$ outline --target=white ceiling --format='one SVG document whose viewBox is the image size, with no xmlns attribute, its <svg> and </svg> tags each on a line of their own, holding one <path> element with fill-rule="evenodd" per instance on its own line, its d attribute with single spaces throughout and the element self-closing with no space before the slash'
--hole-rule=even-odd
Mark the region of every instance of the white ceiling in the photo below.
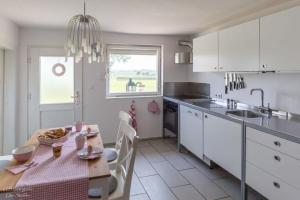
<svg viewBox="0 0 300 200">
<path fill-rule="evenodd" d="M 115 32 L 145 34 L 194 34 L 225 22 L 226 20 L 230 20 L 281 4 L 291 0 L 87 0 L 87 13 L 97 18 L 102 26 L 103 30 Z M 10 19 L 21 26 L 26 27 L 50 27 L 61 28 L 66 27 L 68 21 L 74 14 L 82 13 L 83 7 L 83 0 L 0 0 L 0 14 Z"/>
</svg>

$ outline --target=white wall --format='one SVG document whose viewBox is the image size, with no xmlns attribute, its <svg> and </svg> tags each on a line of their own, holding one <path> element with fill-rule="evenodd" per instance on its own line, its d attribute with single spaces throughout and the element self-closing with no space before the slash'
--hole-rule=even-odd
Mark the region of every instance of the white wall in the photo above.
<svg viewBox="0 0 300 200">
<path fill-rule="evenodd" d="M 19 30 L 17 26 L 12 22 L 7 19 L 0 16 L 0 47 L 7 49 L 14 49 L 17 47 L 18 43 L 18 38 Z"/>
<path fill-rule="evenodd" d="M 117 122 L 117 117 L 119 110 L 128 110 L 131 102 L 130 98 L 118 99 L 105 99 L 105 65 L 103 64 L 93 64 L 89 65 L 85 64 L 83 76 L 83 102 L 84 120 L 88 123 L 95 123 L 99 125 L 103 133 L 104 143 L 110 143 L 115 141 Z M 26 140 L 27 120 L 27 50 L 28 46 L 62 46 L 66 38 L 66 32 L 62 30 L 32 29 L 22 29 L 20 35 L 20 66 L 18 70 L 19 80 L 19 119 L 18 144 L 22 144 Z M 104 33 L 104 43 L 109 44 L 140 44 L 163 45 L 164 50 L 163 58 L 164 62 L 163 71 L 163 75 L 164 81 L 187 81 L 188 70 L 187 66 L 174 64 L 174 52 L 179 50 L 177 44 L 179 39 L 185 39 L 185 37 L 173 36 L 136 35 L 112 33 Z M 162 106 L 162 97 L 148 98 L 136 98 L 136 103 L 138 127 L 138 133 L 142 138 L 157 137 L 161 137 L 162 133 L 162 115 L 154 115 L 147 112 L 147 104 L 154 99 Z"/>
<path fill-rule="evenodd" d="M 16 101 L 17 79 L 17 75 L 16 71 L 17 65 L 17 53 L 18 53 L 17 49 L 19 41 L 19 30 L 18 26 L 9 20 L 0 16 L 0 48 L 3 48 L 5 53 L 4 54 L 4 88 L 3 95 L 4 93 L 3 106 L 3 138 L 3 144 L 0 140 L 1 149 L 3 149 L 3 153 L 6 154 L 10 153 L 12 148 L 15 146 L 15 138 L 16 116 Z"/>
<path fill-rule="evenodd" d="M 248 88 L 242 90 L 231 92 L 227 95 L 225 95 L 224 90 L 224 73 L 204 73 L 192 72 L 192 66 L 189 67 L 189 80 L 191 81 L 209 83 L 211 90 L 211 96 L 213 97 L 217 94 L 221 93 L 224 99 L 229 98 L 238 100 L 247 103 L 251 105 L 261 105 L 260 93 L 255 93 L 251 96 L 249 91 L 253 88 L 262 88 L 265 93 L 265 105 L 270 102 L 271 108 L 281 109 L 282 110 L 300 114 L 300 94 L 299 90 L 300 80 L 300 73 L 292 74 L 243 74 L 245 80 Z"/>
<path fill-rule="evenodd" d="M 5 55 L 4 72 L 5 70 L 4 77 L 4 132 L 4 140 L 3 144 L 4 154 L 10 154 L 12 149 L 15 147 L 16 142 L 16 133 L 17 109 L 17 75 L 18 77 L 17 70 L 17 60 L 18 52 L 15 50 L 9 50 L 5 49 Z"/>
</svg>

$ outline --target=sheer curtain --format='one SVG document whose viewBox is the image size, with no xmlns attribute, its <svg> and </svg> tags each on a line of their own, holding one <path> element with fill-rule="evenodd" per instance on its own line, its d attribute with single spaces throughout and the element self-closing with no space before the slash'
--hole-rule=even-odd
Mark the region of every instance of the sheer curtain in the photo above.
<svg viewBox="0 0 300 200">
<path fill-rule="evenodd" d="M 2 49 L 0 49 L 0 155 L 4 154 L 3 153 L 3 124 L 4 118 L 3 120 L 4 112 L 4 79 L 4 50 Z"/>
</svg>

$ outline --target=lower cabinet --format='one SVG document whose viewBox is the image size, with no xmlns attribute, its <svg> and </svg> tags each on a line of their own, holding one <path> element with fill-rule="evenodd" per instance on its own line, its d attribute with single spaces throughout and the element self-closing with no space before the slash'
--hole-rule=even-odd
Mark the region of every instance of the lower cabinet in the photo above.
<svg viewBox="0 0 300 200">
<path fill-rule="evenodd" d="M 239 179 L 241 178 L 241 155 L 242 125 L 225 119 L 208 114 L 204 113 L 204 155 L 216 163 Z"/>
<path fill-rule="evenodd" d="M 295 152 L 299 152 L 300 148 L 299 144 L 274 136 L 264 132 L 247 127 L 246 132 L 246 183 L 251 187 L 256 190 L 268 199 L 280 200 L 284 199 L 295 200 L 300 198 L 300 164 L 299 155 L 295 154 Z"/>
<path fill-rule="evenodd" d="M 255 190 L 267 198 L 271 200 L 299 200 L 300 195 L 300 191 L 298 190 L 294 187 L 288 184 L 274 176 L 270 175 L 268 172 L 264 171 L 259 168 L 248 162 L 246 164 L 246 183 Z"/>
<path fill-rule="evenodd" d="M 186 106 L 180 105 L 180 144 L 182 145 L 195 155 L 200 158 L 203 159 L 203 113 L 200 111 L 190 108 Z"/>
</svg>

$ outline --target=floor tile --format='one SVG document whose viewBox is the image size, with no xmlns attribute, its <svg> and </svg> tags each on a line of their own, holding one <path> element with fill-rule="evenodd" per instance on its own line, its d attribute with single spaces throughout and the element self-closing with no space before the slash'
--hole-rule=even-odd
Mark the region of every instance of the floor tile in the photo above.
<svg viewBox="0 0 300 200">
<path fill-rule="evenodd" d="M 194 168 L 194 167 L 181 156 L 180 157 L 180 153 L 173 151 L 171 152 L 169 152 L 163 153 L 163 155 L 173 166 L 174 167 L 178 170 L 182 170 Z"/>
<path fill-rule="evenodd" d="M 168 187 L 161 178 L 160 176 L 156 175 L 152 176 L 144 177 L 140 179 L 145 189 L 151 200 L 176 200 L 176 198 L 173 193 L 172 193 Z"/>
<path fill-rule="evenodd" d="M 166 161 L 167 162 L 154 163 L 153 166 L 154 168 L 169 187 L 175 187 L 189 184 L 187 180 L 168 162 Z"/>
<path fill-rule="evenodd" d="M 128 199 L 133 200 L 150 200 L 147 194 L 142 194 L 138 195 L 130 196 L 130 198 Z"/>
<path fill-rule="evenodd" d="M 172 188 L 173 193 L 174 193 L 179 200 L 205 200 L 205 199 L 194 187 L 190 185 L 185 185 L 187 186 L 182 186 L 174 188 Z"/>
<path fill-rule="evenodd" d="M 140 141 L 138 144 L 138 148 L 144 147 L 148 147 L 151 146 L 149 142 L 150 141 L 152 140 L 146 140 L 144 141 Z"/>
<path fill-rule="evenodd" d="M 160 153 L 166 153 L 164 152 L 174 151 L 174 149 L 163 140 L 152 140 L 154 141 L 150 141 L 151 146 L 157 151 Z"/>
<path fill-rule="evenodd" d="M 229 177 L 225 179 L 221 179 L 215 180 L 215 183 L 220 187 L 234 200 L 240 200 L 241 198 L 241 194 L 240 181 L 237 179 L 233 177 Z M 258 196 L 257 196 L 252 192 L 248 192 L 248 200 L 259 200 L 262 199 Z"/>
<path fill-rule="evenodd" d="M 141 194 L 145 193 L 145 191 L 141 183 L 140 182 L 139 178 L 137 177 L 135 173 L 133 173 L 132 181 L 131 186 L 131 188 L 130 195 L 134 195 Z"/>
<path fill-rule="evenodd" d="M 183 153 L 183 156 L 188 162 L 198 169 L 209 178 L 213 180 L 224 178 L 230 176 L 228 172 L 227 172 L 223 169 L 219 167 L 218 166 L 213 168 L 214 169 L 209 168 L 209 166 L 199 159 L 192 155 Z"/>
<path fill-rule="evenodd" d="M 224 191 L 220 189 L 217 185 L 204 175 L 198 170 L 196 169 L 188 169 L 190 170 L 185 170 L 180 172 L 202 195 L 208 200 L 213 200 L 228 196 Z"/>
<path fill-rule="evenodd" d="M 156 172 L 148 161 L 141 153 L 137 152 L 136 158 L 135 161 L 134 170 L 135 172 L 138 177 L 143 177 L 157 174 Z"/>
<path fill-rule="evenodd" d="M 143 147 L 139 149 L 139 150 L 150 163 L 154 163 L 161 162 L 165 161 L 164 157 L 151 146 L 147 147 Z"/>
</svg>

